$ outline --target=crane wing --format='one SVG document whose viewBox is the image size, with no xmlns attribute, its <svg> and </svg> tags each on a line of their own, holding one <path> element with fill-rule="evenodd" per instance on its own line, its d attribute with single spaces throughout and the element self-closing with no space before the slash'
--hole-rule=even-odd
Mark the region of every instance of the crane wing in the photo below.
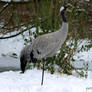
<svg viewBox="0 0 92 92">
<path fill-rule="evenodd" d="M 40 58 L 49 57 L 56 53 L 56 51 L 60 49 L 61 45 L 60 47 L 60 40 L 57 39 L 53 36 L 43 36 L 45 35 L 41 36 L 34 40 L 33 45 L 34 50 L 33 48 L 34 52 L 35 56 L 34 54 L 35 58 L 39 58 L 40 60 Z"/>
</svg>

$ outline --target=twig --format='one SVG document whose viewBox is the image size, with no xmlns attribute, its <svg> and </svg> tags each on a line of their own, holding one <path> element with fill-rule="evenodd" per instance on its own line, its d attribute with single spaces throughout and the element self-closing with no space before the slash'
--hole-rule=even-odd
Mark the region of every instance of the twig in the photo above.
<svg viewBox="0 0 92 92">
<path fill-rule="evenodd" d="M 25 29 L 24 30 L 19 32 L 19 33 L 9 36 L 4 37 L 0 37 L 0 39 L 6 39 L 11 38 L 17 36 L 22 33 L 28 30 L 27 28 Z M 31 28 L 30 29 L 34 27 L 35 26 L 31 26 Z"/>
<path fill-rule="evenodd" d="M 77 73 L 82 76 L 83 76 L 83 74 L 79 72 L 78 71 L 75 67 L 70 64 L 68 64 L 72 67 L 70 68 L 73 68 L 76 72 Z"/>
<path fill-rule="evenodd" d="M 8 2 L 7 5 L 6 3 L 0 11 L 0 14 L 2 14 L 2 13 L 10 4 Z"/>
<path fill-rule="evenodd" d="M 6 39 L 11 38 L 17 36 L 22 33 L 28 30 L 29 29 L 26 29 L 16 34 L 9 36 L 4 37 L 0 37 L 0 39 Z M 5 29 L 9 30 L 17 28 L 18 26 L 14 26 L 16 27 L 10 28 L 9 29 L 4 27 L 0 29 Z M 45 19 L 40 22 L 41 23 L 42 23 L 46 21 L 48 19 Z M 34 26 L 33 24 L 30 28 L 30 29 L 34 27 Z M 25 25 L 23 24 L 21 25 L 20 26 L 21 26 Z M 31 21 L 31 23 L 32 23 L 32 22 Z M 29 24 L 29 23 L 28 22 L 28 24 Z"/>
</svg>

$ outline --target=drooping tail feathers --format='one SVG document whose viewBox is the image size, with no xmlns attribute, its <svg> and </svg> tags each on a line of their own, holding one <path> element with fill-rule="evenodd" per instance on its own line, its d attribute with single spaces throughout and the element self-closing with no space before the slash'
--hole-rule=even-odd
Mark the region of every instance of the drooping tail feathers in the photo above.
<svg viewBox="0 0 92 92">
<path fill-rule="evenodd" d="M 24 72 L 25 72 L 25 68 L 27 64 L 28 63 L 33 62 L 31 63 L 36 63 L 37 59 L 34 58 L 33 49 L 32 51 L 31 45 L 26 45 L 28 46 L 25 46 L 21 52 L 20 57 L 20 63 L 21 71 Z"/>
</svg>

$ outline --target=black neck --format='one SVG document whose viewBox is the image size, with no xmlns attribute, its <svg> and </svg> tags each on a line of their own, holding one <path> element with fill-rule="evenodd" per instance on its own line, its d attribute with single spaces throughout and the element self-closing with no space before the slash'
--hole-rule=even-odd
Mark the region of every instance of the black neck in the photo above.
<svg viewBox="0 0 92 92">
<path fill-rule="evenodd" d="M 67 22 L 64 12 L 61 13 L 62 19 L 63 22 Z"/>
</svg>

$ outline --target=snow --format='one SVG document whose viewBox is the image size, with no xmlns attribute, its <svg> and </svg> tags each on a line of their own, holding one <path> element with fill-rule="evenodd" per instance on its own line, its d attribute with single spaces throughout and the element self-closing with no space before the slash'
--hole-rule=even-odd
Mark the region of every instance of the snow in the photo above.
<svg viewBox="0 0 92 92">
<path fill-rule="evenodd" d="M 20 52 L 25 45 L 23 44 L 25 43 L 23 37 L 23 36 L 24 36 L 27 40 L 29 36 L 29 32 L 24 32 L 24 33 L 22 37 L 22 35 L 18 35 L 18 36 L 11 39 L 1 39 L 0 42 L 0 56 L 2 56 L 2 54 L 6 55 L 10 55 L 10 56 L 14 53 L 16 53 L 19 58 Z M 9 33 L 5 35 L 0 34 L 0 37 L 6 37 L 11 35 L 15 35 L 16 34 L 16 30 L 15 32 Z M 32 28 L 31 30 L 32 34 L 35 32 L 36 28 Z M 35 37 L 31 36 L 32 39 L 35 39 L 33 38 Z M 25 29 L 24 26 L 23 29 Z"/>
<path fill-rule="evenodd" d="M 78 40 L 78 43 L 77 50 L 76 50 L 74 55 L 73 58 L 75 60 L 73 63 L 71 60 L 72 65 L 76 67 L 77 68 L 82 68 L 86 66 L 84 65 L 88 63 L 88 69 L 91 70 L 92 70 L 92 48 L 91 48 L 87 51 L 80 51 L 78 54 L 78 51 L 83 47 L 81 46 L 90 45 L 88 44 L 92 43 L 90 40 L 86 39 L 80 39 L 82 40 Z M 73 43 L 73 40 L 70 39 L 67 43 L 66 41 L 66 45 L 69 46 L 70 46 L 73 50 L 74 46 L 75 45 L 71 46 L 71 43 Z M 67 57 L 67 54 L 66 55 Z"/>
<path fill-rule="evenodd" d="M 19 58 L 14 58 L 9 56 L 5 56 L 3 57 L 4 56 L 0 57 L 0 72 L 7 71 L 11 70 L 14 71 L 20 70 L 20 63 Z"/>
<path fill-rule="evenodd" d="M 16 37 L 18 38 L 6 39 L 0 40 L 0 55 L 5 54 L 17 53 L 19 55 L 20 52 L 23 47 L 24 42 L 23 41 L 21 36 Z"/>
<path fill-rule="evenodd" d="M 73 76 L 69 76 L 62 74 L 64 75 L 52 74 L 54 75 L 49 74 L 51 73 L 45 72 L 44 83 L 42 87 L 41 84 L 41 70 L 33 69 L 34 70 L 29 70 L 24 73 L 26 74 L 20 74 L 20 71 L 16 72 L 11 71 L 7 72 L 0 73 L 0 92 L 88 92 L 90 91 L 86 91 L 86 89 L 92 87 L 92 72 L 88 72 L 90 73 L 90 75 L 87 79 L 83 78 L 78 78 Z M 91 91 L 89 92 L 92 92 L 92 89 L 90 89 Z"/>
</svg>

